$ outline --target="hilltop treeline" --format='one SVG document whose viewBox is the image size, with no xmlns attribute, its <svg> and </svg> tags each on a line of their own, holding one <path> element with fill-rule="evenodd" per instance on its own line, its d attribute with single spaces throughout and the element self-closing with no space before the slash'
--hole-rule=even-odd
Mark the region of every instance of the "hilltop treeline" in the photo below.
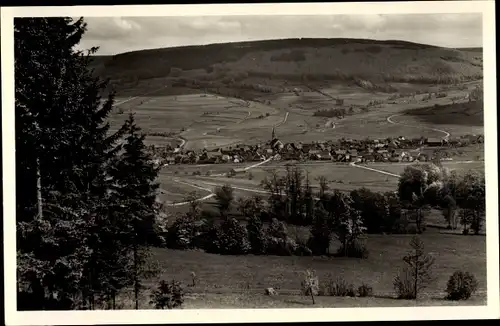
<svg viewBox="0 0 500 326">
<path fill-rule="evenodd" d="M 346 80 L 350 81 L 363 80 L 370 81 L 375 84 L 393 82 L 408 82 L 449 84 L 482 78 L 481 59 L 473 52 L 468 52 L 400 41 L 385 41 L 350 39 L 286 39 L 278 40 L 217 44 L 147 50 L 125 53 L 106 58 L 96 58 L 93 64 L 99 76 L 109 78 L 117 85 L 135 80 L 142 80 L 169 76 L 173 68 L 189 71 L 197 71 L 197 78 L 203 78 L 204 72 L 210 75 L 215 67 L 222 67 L 237 72 L 245 72 L 249 76 L 307 81 L 308 80 Z"/>
</svg>

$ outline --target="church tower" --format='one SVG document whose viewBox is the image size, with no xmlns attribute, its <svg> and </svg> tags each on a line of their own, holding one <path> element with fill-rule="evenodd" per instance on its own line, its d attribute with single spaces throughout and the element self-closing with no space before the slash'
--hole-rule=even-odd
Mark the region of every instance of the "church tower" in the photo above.
<svg viewBox="0 0 500 326">
<path fill-rule="evenodd" d="M 275 127 L 273 127 L 272 132 L 272 137 L 271 141 L 272 141 L 276 138 L 275 131 Z"/>
</svg>

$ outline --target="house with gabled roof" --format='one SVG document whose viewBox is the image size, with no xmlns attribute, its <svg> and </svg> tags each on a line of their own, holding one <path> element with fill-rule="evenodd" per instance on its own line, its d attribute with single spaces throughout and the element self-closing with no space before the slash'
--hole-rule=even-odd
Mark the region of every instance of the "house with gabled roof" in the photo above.
<svg viewBox="0 0 500 326">
<path fill-rule="evenodd" d="M 317 154 L 320 160 L 332 160 L 332 156 L 330 152 L 331 151 L 325 150 L 320 151 L 318 154 Z"/>
</svg>

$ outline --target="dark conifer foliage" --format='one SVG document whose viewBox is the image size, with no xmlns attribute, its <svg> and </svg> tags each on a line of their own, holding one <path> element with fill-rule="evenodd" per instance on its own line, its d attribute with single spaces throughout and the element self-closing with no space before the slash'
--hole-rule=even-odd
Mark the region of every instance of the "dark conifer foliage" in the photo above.
<svg viewBox="0 0 500 326">
<path fill-rule="evenodd" d="M 154 230 L 154 210 L 145 209 L 146 205 L 156 209 L 154 191 L 156 186 L 149 186 L 157 173 L 145 155 L 143 138 L 136 135 L 137 129 L 131 119 L 117 132 L 111 135 L 106 120 L 113 107 L 113 92 L 104 100 L 100 97 L 108 83 L 94 77 L 88 67 L 90 54 L 96 52 L 95 48 L 85 52 L 74 49 L 87 29 L 83 19 L 59 18 L 16 18 L 14 23 L 15 41 L 15 64 L 16 176 L 18 275 L 18 309 L 93 309 L 104 300 L 113 301 L 118 291 L 135 282 L 131 269 L 142 256 L 128 244 L 139 238 L 131 236 L 137 234 L 142 242 L 151 238 Z M 123 175 L 118 192 L 109 191 L 114 185 L 113 175 Z M 124 144 L 119 143 L 127 131 L 129 135 Z M 133 224 L 134 218 L 142 222 Z"/>
</svg>

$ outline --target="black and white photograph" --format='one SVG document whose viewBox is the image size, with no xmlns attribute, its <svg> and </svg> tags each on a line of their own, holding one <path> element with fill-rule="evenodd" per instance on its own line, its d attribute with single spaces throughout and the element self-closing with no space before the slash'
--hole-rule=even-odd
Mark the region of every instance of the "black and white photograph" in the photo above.
<svg viewBox="0 0 500 326">
<path fill-rule="evenodd" d="M 499 317 L 495 22 L 493 1 L 432 2 L 193 5 L 64 7 L 2 7 L 2 100 L 5 280 L 7 324 L 29 325 L 138 322 L 363 320 L 426 319 L 427 310 L 444 319 Z"/>
</svg>

